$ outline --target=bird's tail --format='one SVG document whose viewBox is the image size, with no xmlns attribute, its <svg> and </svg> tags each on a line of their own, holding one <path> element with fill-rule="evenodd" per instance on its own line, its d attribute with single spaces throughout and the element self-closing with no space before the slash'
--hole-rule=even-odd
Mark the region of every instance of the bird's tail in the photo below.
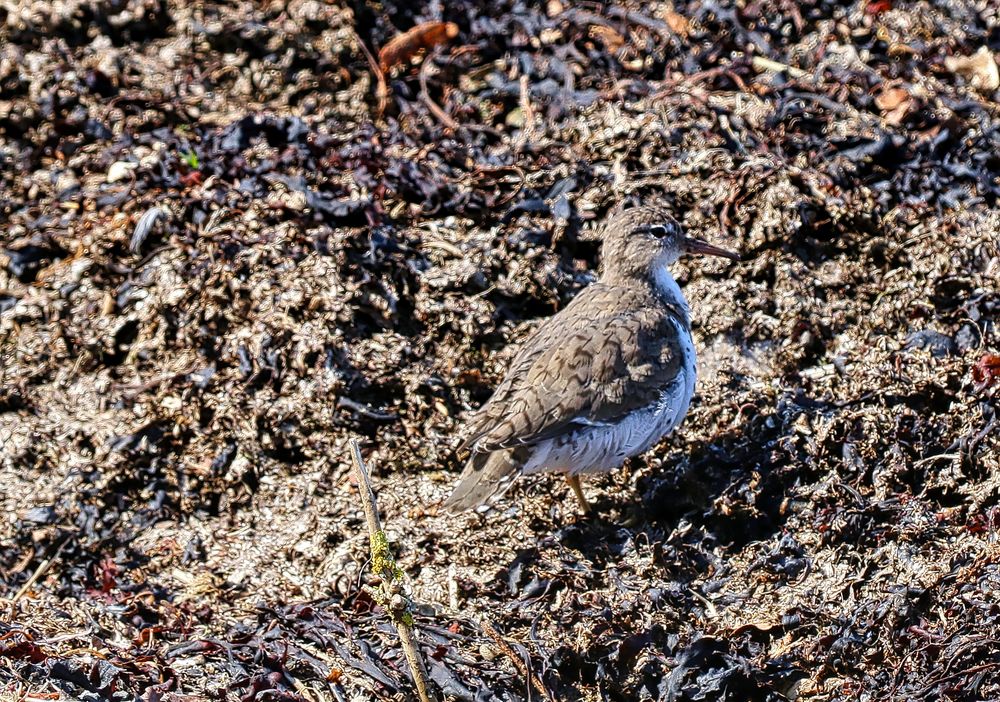
<svg viewBox="0 0 1000 702">
<path fill-rule="evenodd" d="M 471 456 L 450 496 L 444 501 L 443 506 L 447 511 L 454 513 L 471 509 L 479 506 L 491 499 L 503 494 L 520 474 L 525 458 L 518 449 L 504 449 L 490 452 L 475 453 Z"/>
</svg>

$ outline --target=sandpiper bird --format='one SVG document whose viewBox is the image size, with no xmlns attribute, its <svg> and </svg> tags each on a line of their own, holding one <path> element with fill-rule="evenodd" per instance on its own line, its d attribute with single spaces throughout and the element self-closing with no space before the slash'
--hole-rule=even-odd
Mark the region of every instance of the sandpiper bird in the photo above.
<svg viewBox="0 0 1000 702">
<path fill-rule="evenodd" d="M 604 225 L 602 252 L 602 271 L 598 281 L 584 289 L 568 306 L 541 324 L 516 355 L 506 375 L 488 402 L 469 420 L 470 435 L 460 448 L 470 448 L 471 456 L 445 507 L 455 511 L 476 507 L 503 493 L 518 475 L 547 471 L 564 473 L 585 512 L 590 510 L 579 483 L 579 475 L 612 470 L 631 457 L 647 451 L 683 420 L 694 391 L 696 369 L 688 306 L 668 267 L 683 253 L 709 254 L 738 260 L 738 255 L 684 235 L 679 223 L 663 207 L 645 205 L 617 211 Z"/>
</svg>

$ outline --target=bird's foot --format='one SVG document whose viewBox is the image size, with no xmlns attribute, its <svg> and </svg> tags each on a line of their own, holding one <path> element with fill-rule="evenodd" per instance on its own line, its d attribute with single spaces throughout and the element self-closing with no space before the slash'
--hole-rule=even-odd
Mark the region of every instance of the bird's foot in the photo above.
<svg viewBox="0 0 1000 702">
<path fill-rule="evenodd" d="M 579 476 L 571 474 L 567 474 L 565 477 L 567 482 L 572 489 L 581 507 L 583 513 L 588 516 L 593 514 L 593 509 L 583 493 Z"/>
</svg>

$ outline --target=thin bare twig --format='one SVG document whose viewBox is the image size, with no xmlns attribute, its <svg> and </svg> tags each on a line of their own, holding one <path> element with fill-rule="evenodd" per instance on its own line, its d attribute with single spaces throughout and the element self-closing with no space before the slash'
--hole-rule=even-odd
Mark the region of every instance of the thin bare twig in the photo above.
<svg viewBox="0 0 1000 702">
<path fill-rule="evenodd" d="M 338 408 L 345 408 L 351 410 L 368 418 L 379 421 L 394 421 L 398 419 L 398 414 L 391 412 L 384 412 L 375 410 L 349 398 L 344 396 L 338 396 L 336 404 Z"/>
<path fill-rule="evenodd" d="M 442 124 L 449 129 L 457 131 L 461 126 L 442 108 L 430 97 L 428 86 L 429 71 L 433 63 L 433 59 L 439 55 L 439 48 L 435 48 L 430 55 L 425 58 L 422 64 L 419 72 L 420 98 L 431 113 L 435 115 Z"/>
<path fill-rule="evenodd" d="M 761 56 L 754 56 L 752 59 L 752 64 L 755 69 L 762 71 L 778 73 L 783 72 L 787 73 L 790 77 L 798 79 L 806 77 L 810 75 L 808 72 L 799 68 L 789 65 Z"/>
<path fill-rule="evenodd" d="M 677 34 L 669 26 L 666 22 L 656 19 L 649 18 L 639 12 L 631 11 L 618 7 L 611 7 L 607 10 L 609 15 L 644 27 L 658 33 L 663 37 L 669 40 L 677 40 Z"/>
<path fill-rule="evenodd" d="M 378 102 L 378 118 L 382 117 L 388 102 L 388 88 L 384 73 L 381 68 L 378 62 L 355 30 L 351 28 L 354 38 L 365 57 L 369 65 L 370 69 L 377 81 L 376 95 Z"/>
<path fill-rule="evenodd" d="M 376 594 L 388 611 L 395 626 L 421 702 L 436 702 L 436 697 L 432 696 L 428 689 L 425 669 L 417 647 L 413 629 L 412 602 L 403 592 L 404 575 L 396 564 L 391 552 L 387 537 L 381 526 L 371 482 L 356 439 L 350 439 L 351 454 L 369 534 L 372 569 L 381 580 L 381 592 Z"/>
<path fill-rule="evenodd" d="M 51 556 L 44 559 L 29 578 L 18 591 L 11 600 L 12 604 L 17 603 L 34 585 L 47 571 L 53 563 L 57 560 L 63 549 L 69 541 L 69 537 L 66 537 Z"/>
<path fill-rule="evenodd" d="M 432 99 L 429 92 L 428 83 L 435 59 L 441 57 L 441 46 L 435 48 L 423 60 L 418 75 L 420 89 L 418 97 L 432 114 L 441 122 L 446 129 L 456 132 L 461 129 L 487 134 L 498 139 L 502 138 L 501 133 L 489 126 L 477 124 L 461 124 Z M 466 49 L 470 50 L 475 47 L 460 47 L 448 58 L 449 62 L 453 58 L 464 53 L 470 53 Z"/>
<path fill-rule="evenodd" d="M 519 106 L 521 111 L 523 123 L 515 147 L 515 151 L 521 151 L 526 147 L 531 145 L 535 130 L 535 113 L 532 105 L 529 78 L 528 74 L 524 74 L 520 77 L 519 86 Z"/>
<path fill-rule="evenodd" d="M 530 686 L 540 693 L 549 702 L 555 702 L 554 696 L 537 675 L 531 671 L 525 662 L 496 629 L 488 619 L 483 618 L 480 623 L 484 632 L 492 638 L 497 645 L 512 662 L 519 671 L 524 675 Z"/>
</svg>

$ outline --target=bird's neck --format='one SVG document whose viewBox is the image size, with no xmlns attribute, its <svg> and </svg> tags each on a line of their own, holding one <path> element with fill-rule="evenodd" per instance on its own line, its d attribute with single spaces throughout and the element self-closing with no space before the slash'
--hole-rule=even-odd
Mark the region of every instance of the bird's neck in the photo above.
<svg viewBox="0 0 1000 702">
<path fill-rule="evenodd" d="M 690 326 L 690 314 L 688 305 L 679 286 L 670 271 L 666 263 L 653 267 L 652 274 L 652 285 L 655 291 L 667 305 L 676 309 L 681 315 L 686 326 Z"/>
<path fill-rule="evenodd" d="M 672 310 L 674 314 L 686 327 L 690 327 L 690 314 L 688 305 L 677 283 L 669 269 L 670 260 L 655 261 L 652 265 L 625 267 L 620 260 L 612 267 L 603 269 L 601 280 L 610 286 L 639 287 L 649 291 L 661 302 Z"/>
</svg>

